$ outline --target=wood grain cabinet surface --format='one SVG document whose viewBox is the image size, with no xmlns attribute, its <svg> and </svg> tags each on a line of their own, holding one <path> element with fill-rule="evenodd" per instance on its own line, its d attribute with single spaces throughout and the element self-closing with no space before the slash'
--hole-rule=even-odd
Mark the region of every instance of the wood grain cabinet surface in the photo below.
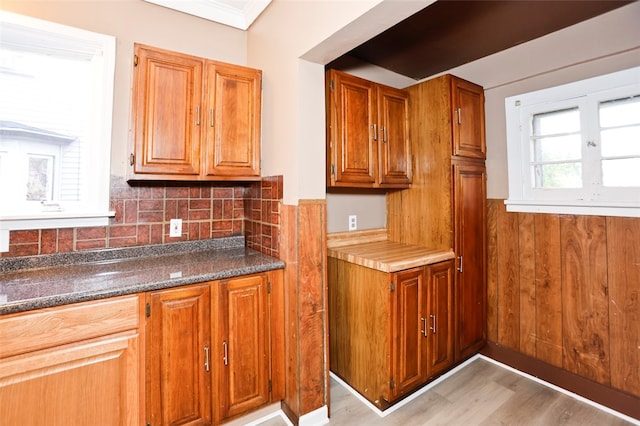
<svg viewBox="0 0 640 426">
<path fill-rule="evenodd" d="M 331 318 L 330 325 L 330 362 L 331 370 L 379 408 L 384 409 L 394 402 L 414 391 L 433 377 L 453 365 L 454 359 L 453 335 L 454 331 L 453 279 L 453 260 L 391 273 L 380 271 L 335 258 L 330 256 L 328 264 L 329 304 Z"/>
<path fill-rule="evenodd" d="M 248 413 L 267 404 L 284 398 L 284 362 L 283 275 L 281 270 L 147 293 L 147 340 L 146 344 L 147 362 L 146 374 L 147 422 L 152 425 L 203 425 L 216 424 Z"/>
<path fill-rule="evenodd" d="M 327 187 L 375 188 L 406 188 L 411 186 L 412 176 L 408 120 L 408 97 L 406 91 L 379 84 L 335 70 L 328 70 L 326 76 L 327 146 Z"/>
<path fill-rule="evenodd" d="M 128 179 L 133 180 L 256 180 L 260 178 L 261 81 L 263 73 L 259 70 L 137 44 L 134 48 L 133 127 L 133 143 Z"/>
<path fill-rule="evenodd" d="M 388 238 L 398 242 L 442 249 L 453 248 L 456 258 L 454 277 L 456 317 L 455 348 L 456 360 L 461 360 L 473 354 L 486 343 L 487 334 L 486 315 L 487 281 L 486 272 L 487 252 L 485 139 L 484 128 L 484 97 L 482 87 L 451 75 L 445 75 L 407 88 L 410 101 L 410 122 L 412 138 L 412 151 L 415 158 L 414 183 L 411 188 L 387 194 L 387 218 Z M 406 214 L 406 212 L 419 212 L 419 214 Z"/>
<path fill-rule="evenodd" d="M 140 350 L 142 344 L 139 326 L 141 322 L 139 296 L 134 295 L 1 316 L 0 321 L 0 420 L 5 425 L 40 425 L 53 426 L 89 424 L 94 425 L 135 425 L 143 423 L 143 386 L 140 382 L 143 357 Z"/>
</svg>

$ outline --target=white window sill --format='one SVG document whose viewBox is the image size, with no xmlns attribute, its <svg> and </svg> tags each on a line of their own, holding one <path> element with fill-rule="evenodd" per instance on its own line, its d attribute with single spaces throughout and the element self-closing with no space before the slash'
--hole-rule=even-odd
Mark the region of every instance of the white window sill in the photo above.
<svg viewBox="0 0 640 426">
<path fill-rule="evenodd" d="M 620 203 L 588 202 L 576 200 L 574 201 L 557 201 L 517 200 L 509 199 L 504 201 L 507 212 L 540 213 L 581 215 L 611 216 L 624 217 L 640 217 L 640 203 Z"/>
<path fill-rule="evenodd" d="M 51 212 L 35 213 L 27 215 L 0 215 L 0 252 L 7 252 L 9 249 L 9 231 L 16 230 L 49 229 L 98 226 L 105 226 L 109 224 L 109 218 L 116 216 L 114 211 L 87 213 L 76 213 L 75 212 Z"/>
</svg>

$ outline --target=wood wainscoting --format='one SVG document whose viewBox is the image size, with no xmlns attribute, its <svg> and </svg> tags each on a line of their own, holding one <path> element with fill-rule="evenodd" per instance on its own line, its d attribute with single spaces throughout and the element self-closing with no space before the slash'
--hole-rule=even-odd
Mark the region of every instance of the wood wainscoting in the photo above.
<svg viewBox="0 0 640 426">
<path fill-rule="evenodd" d="M 636 400 L 635 418 L 640 401 L 640 218 L 520 213 L 507 213 L 504 200 L 490 199 L 487 203 L 488 248 L 488 340 L 497 347 L 504 347 L 519 354 L 628 395 Z"/>
</svg>

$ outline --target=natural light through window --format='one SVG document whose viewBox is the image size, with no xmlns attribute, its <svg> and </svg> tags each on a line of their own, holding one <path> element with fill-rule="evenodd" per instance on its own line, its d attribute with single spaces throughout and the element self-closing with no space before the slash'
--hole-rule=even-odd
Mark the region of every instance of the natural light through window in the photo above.
<svg viewBox="0 0 640 426">
<path fill-rule="evenodd" d="M 5 229 L 21 229 L 105 224 L 109 206 L 109 186 L 112 106 L 115 56 L 115 38 L 108 36 L 0 11 L 0 228 Z"/>
<path fill-rule="evenodd" d="M 508 211 L 590 214 L 640 217 L 640 67 L 629 70 L 512 97 L 506 99 L 508 164 L 509 176 L 509 198 L 506 202 Z"/>
</svg>

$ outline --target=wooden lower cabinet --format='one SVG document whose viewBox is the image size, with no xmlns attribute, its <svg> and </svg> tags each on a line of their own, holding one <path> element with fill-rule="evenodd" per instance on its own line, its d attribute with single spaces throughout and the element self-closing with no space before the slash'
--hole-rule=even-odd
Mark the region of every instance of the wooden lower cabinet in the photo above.
<svg viewBox="0 0 640 426">
<path fill-rule="evenodd" d="M 0 317 L 0 334 L 2 341 L 0 349 L 0 423 L 8 425 L 134 425 L 143 423 L 141 373 L 139 297 L 129 296 L 44 309 Z"/>
<path fill-rule="evenodd" d="M 453 331 L 454 327 L 453 278 L 453 260 L 391 273 L 383 272 L 338 259 L 329 257 L 328 268 L 330 332 L 330 366 L 332 371 L 380 409 L 384 409 L 394 402 L 412 392 L 452 365 L 454 361 Z"/>
<path fill-rule="evenodd" d="M 211 391 L 210 324 L 210 284 L 196 285 L 148 293 L 146 309 L 147 321 L 146 344 L 146 384 L 147 424 L 154 425 L 202 425 L 211 424 L 212 415 L 211 408 L 212 395 Z"/>
<path fill-rule="evenodd" d="M 187 425 L 218 424 L 284 398 L 284 360 L 283 277 L 282 270 L 267 272 L 154 292 L 147 295 L 146 393 L 147 397 L 147 425 Z"/>
</svg>

